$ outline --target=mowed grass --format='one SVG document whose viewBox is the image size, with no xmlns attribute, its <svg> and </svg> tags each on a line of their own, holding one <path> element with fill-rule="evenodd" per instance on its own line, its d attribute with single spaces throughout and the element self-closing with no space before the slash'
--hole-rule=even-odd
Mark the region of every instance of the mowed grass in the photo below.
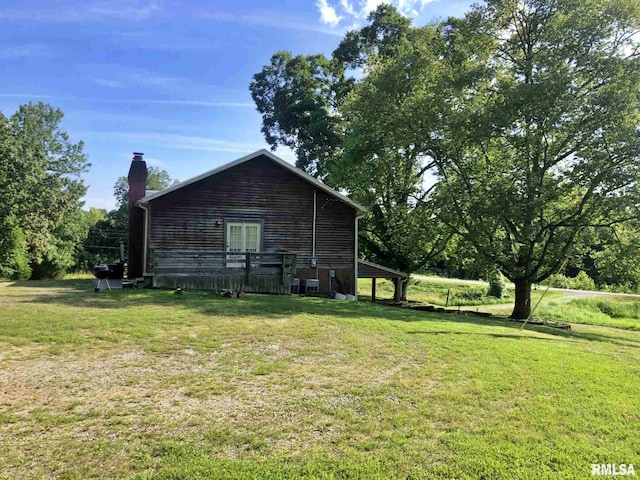
<svg viewBox="0 0 640 480">
<path fill-rule="evenodd" d="M 632 295 L 611 295 L 606 293 L 561 291 L 547 290 L 546 287 L 536 287 L 532 292 L 532 305 L 537 306 L 533 316 L 540 319 L 592 325 L 596 325 L 640 331 L 640 297 Z M 407 297 L 409 301 L 419 302 L 452 308 L 459 306 L 466 310 L 476 310 L 494 313 L 503 316 L 508 316 L 512 312 L 514 301 L 513 290 L 507 289 L 505 296 L 500 299 L 486 296 L 487 286 L 479 284 L 472 284 L 450 280 L 441 282 L 430 279 L 412 279 L 407 288 Z M 383 279 L 377 279 L 377 299 L 393 299 L 394 287 L 390 281 Z M 371 291 L 371 280 L 359 280 L 359 292 L 362 298 L 370 299 Z"/>
<path fill-rule="evenodd" d="M 148 479 L 235 478 L 562 479 L 591 478 L 591 463 L 640 464 L 640 332 L 585 325 L 575 326 L 572 332 L 536 327 L 521 331 L 512 322 L 409 311 L 380 305 L 309 298 L 250 295 L 244 299 L 222 299 L 205 292 L 116 291 L 94 294 L 90 280 L 0 284 L 0 478 L 131 478 Z"/>
<path fill-rule="evenodd" d="M 514 299 L 513 289 L 505 289 L 505 295 L 501 298 L 487 296 L 488 286 L 451 281 L 442 281 L 411 278 L 407 287 L 407 300 L 448 307 L 465 306 L 498 305 L 509 304 L 513 305 Z M 391 281 L 384 279 L 377 279 L 376 288 L 376 297 L 380 299 L 393 299 L 394 287 Z M 371 298 L 371 279 L 360 279 L 358 282 L 359 294 L 364 297 Z M 532 301 L 536 302 L 544 290 L 533 290 L 532 295 Z M 564 296 L 557 292 L 549 292 L 545 297 L 549 299 Z"/>
<path fill-rule="evenodd" d="M 577 323 L 608 326 L 632 330 L 640 331 L 640 301 L 626 297 L 615 299 L 595 297 L 597 298 L 584 298 L 572 299 L 565 302 L 551 301 L 542 306 L 539 312 L 540 317 Z"/>
</svg>

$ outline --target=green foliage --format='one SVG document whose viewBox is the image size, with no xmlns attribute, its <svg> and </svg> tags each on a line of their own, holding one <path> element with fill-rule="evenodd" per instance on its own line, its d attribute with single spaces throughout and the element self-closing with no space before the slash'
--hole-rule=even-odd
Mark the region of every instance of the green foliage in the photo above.
<svg viewBox="0 0 640 480">
<path fill-rule="evenodd" d="M 500 298 L 504 297 L 506 292 L 506 286 L 504 278 L 500 271 L 494 269 L 489 276 L 489 286 L 487 296 L 491 297 Z"/>
<path fill-rule="evenodd" d="M 543 318 L 584 324 L 601 325 L 630 330 L 640 331 L 640 301 L 623 299 L 585 298 L 580 298 L 564 303 L 553 301 L 539 310 L 535 315 Z"/>
<path fill-rule="evenodd" d="M 590 278 L 586 272 L 580 271 L 576 277 L 568 277 L 562 274 L 558 274 L 541 283 L 544 285 L 550 285 L 551 287 L 572 289 L 581 290 L 596 290 L 598 289 L 593 279 Z"/>
<path fill-rule="evenodd" d="M 640 256 L 639 252 L 640 240 L 640 222 L 636 220 L 624 224 L 616 225 L 609 229 L 599 232 L 597 249 L 592 255 L 594 265 L 598 275 L 597 281 L 601 284 L 627 285 L 629 291 L 636 291 L 640 285 Z"/>
<path fill-rule="evenodd" d="M 393 8 L 384 4 L 369 16 L 369 25 L 347 34 L 330 60 L 322 56 L 294 57 L 285 52 L 277 53 L 250 86 L 263 120 L 263 131 L 270 145 L 288 145 L 296 150 L 299 165 L 320 175 L 330 185 L 346 189 L 371 211 L 363 223 L 362 247 L 372 259 L 409 272 L 443 256 L 452 231 L 462 238 L 481 265 L 496 265 L 517 287 L 516 317 L 526 317 L 530 311 L 531 285 L 554 275 L 568 258 L 575 264 L 588 247 L 589 233 L 639 217 L 640 139 L 636 132 L 640 117 L 640 59 L 635 38 L 640 26 L 640 8 L 637 2 L 625 1 L 532 0 L 527 2 L 493 0 L 475 5 L 467 16 L 416 29 Z M 601 265 L 613 265 L 604 254 Z"/>
<path fill-rule="evenodd" d="M 118 212 L 113 214 L 114 219 L 117 223 L 126 225 L 128 217 L 128 209 L 129 203 L 128 198 L 129 188 L 127 176 L 120 176 L 117 180 L 114 186 L 114 196 L 116 200 L 116 211 Z M 180 182 L 171 178 L 168 172 L 157 167 L 151 166 L 148 169 L 148 173 L 146 189 L 155 191 L 162 190 Z"/>
<path fill-rule="evenodd" d="M 16 280 L 25 279 L 31 275 L 31 270 L 27 253 L 27 244 L 24 233 L 18 225 L 15 217 L 0 219 L 0 259 L 2 259 L 2 263 L 0 263 L 0 278 Z"/>
<path fill-rule="evenodd" d="M 84 221 L 87 229 L 87 233 L 75 257 L 73 269 L 77 271 L 92 271 L 93 267 L 98 264 L 105 264 L 119 261 L 120 256 L 119 251 L 119 243 L 115 246 L 113 240 L 120 241 L 126 241 L 125 231 L 119 228 L 115 229 L 113 217 L 115 216 L 115 210 L 108 213 L 104 210 L 94 208 L 90 208 L 89 212 L 84 212 Z"/>
<path fill-rule="evenodd" d="M 15 226 L 22 232 L 26 245 L 22 244 L 20 258 L 27 257 L 32 271 L 32 277 L 57 276 L 72 265 L 77 244 L 87 234 L 82 224 L 80 199 L 87 190 L 79 176 L 90 167 L 83 151 L 83 143 L 72 144 L 67 134 L 59 128 L 63 115 L 61 111 L 43 103 L 21 105 L 19 109 L 10 119 L 0 115 L 0 218 L 4 224 L 15 218 Z M 6 269 L 10 259 L 0 255 L 0 266 Z M 27 269 L 21 268 L 22 276 Z"/>
<path fill-rule="evenodd" d="M 485 286 L 448 282 L 440 282 L 429 280 L 423 280 L 411 277 L 406 289 L 406 296 L 409 301 L 419 302 L 442 306 L 446 306 L 448 301 L 448 306 L 468 306 L 491 305 L 513 301 L 513 293 L 506 289 L 502 298 L 498 298 L 487 295 L 487 290 Z M 392 282 L 378 278 L 377 285 L 377 298 L 393 298 L 394 287 Z M 368 295 L 370 291 L 370 280 L 362 279 L 359 283 L 360 295 Z"/>
<path fill-rule="evenodd" d="M 353 82 L 345 77 L 344 70 L 339 63 L 330 61 L 323 55 L 293 56 L 288 52 L 281 51 L 272 56 L 270 65 L 265 66 L 261 72 L 255 75 L 250 86 L 251 93 L 257 107 L 263 118 L 262 131 L 266 140 L 274 149 L 280 145 L 288 146 L 297 153 L 297 166 L 323 178 L 328 174 L 324 166 L 324 161 L 338 152 L 341 144 L 340 136 L 341 122 L 340 116 L 334 114 L 338 108 L 339 103 L 348 91 Z"/>
<path fill-rule="evenodd" d="M 464 102 L 459 118 L 468 133 L 454 138 L 450 145 L 440 145 L 441 195 L 451 223 L 455 222 L 459 233 L 473 240 L 478 254 L 495 261 L 509 278 L 524 285 L 541 281 L 554 274 L 581 240 L 586 228 L 602 228 L 636 216 L 639 143 L 636 130 L 639 108 L 637 92 L 640 67 L 638 59 L 626 50 L 634 48 L 630 35 L 639 28 L 640 18 L 637 8 L 625 11 L 612 8 L 608 2 L 557 2 L 535 1 L 525 3 L 495 1 L 479 7 L 465 19 L 465 29 L 472 35 L 487 41 L 488 52 L 485 75 L 470 82 L 466 88 L 475 90 L 474 96 L 464 99 L 458 94 L 453 98 Z M 483 127 L 473 127 L 474 116 Z M 446 128 L 462 126 L 452 121 Z M 456 50 L 455 39 L 448 44 Z"/>
<path fill-rule="evenodd" d="M 361 144 L 373 143 L 375 154 L 385 151 L 378 145 L 391 145 L 434 163 L 434 173 L 438 181 L 434 189 L 434 214 L 467 242 L 484 264 L 495 265 L 518 286 L 514 317 L 528 316 L 530 308 L 530 285 L 555 274 L 590 228 L 602 228 L 637 217 L 640 140 L 636 131 L 639 117 L 640 60 L 635 53 L 634 35 L 640 25 L 640 15 L 636 2 L 579 2 L 575 0 L 516 2 L 498 0 L 477 5 L 464 19 L 452 19 L 434 27 L 425 27 L 412 37 L 412 48 L 395 48 L 393 55 L 381 57 L 354 91 L 353 97 L 368 90 L 369 123 L 359 130 L 368 136 Z"/>
<path fill-rule="evenodd" d="M 376 70 L 388 59 L 413 48 L 414 43 L 424 32 L 410 28 L 410 21 L 389 5 L 380 5 L 368 18 L 369 24 L 357 31 L 348 32 L 330 59 L 322 55 L 294 56 L 287 52 L 278 52 L 272 57 L 271 62 L 255 75 L 250 87 L 255 104 L 263 117 L 262 130 L 268 143 L 274 147 L 285 144 L 297 153 L 297 166 L 319 177 L 332 187 L 347 190 L 352 198 L 370 210 L 361 222 L 361 249 L 367 258 L 396 269 L 410 273 L 441 257 L 451 236 L 450 230 L 438 222 L 426 181 L 430 163 L 401 136 L 379 125 L 380 107 L 398 113 L 402 107 L 397 100 L 407 94 L 407 83 L 391 79 L 383 85 L 369 84 L 367 76 L 358 81 L 355 69 L 361 69 L 366 73 Z M 380 102 L 381 91 L 390 102 Z"/>
</svg>

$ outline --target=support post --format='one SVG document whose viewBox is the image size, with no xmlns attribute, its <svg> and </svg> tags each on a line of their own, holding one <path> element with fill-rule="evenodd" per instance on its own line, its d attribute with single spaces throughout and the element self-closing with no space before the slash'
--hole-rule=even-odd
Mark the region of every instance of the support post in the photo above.
<svg viewBox="0 0 640 480">
<path fill-rule="evenodd" d="M 294 278 L 295 278 L 297 268 L 296 264 L 297 260 L 297 256 L 298 255 L 294 254 L 292 256 L 290 269 L 289 286 L 289 293 L 291 293 L 290 288 Z"/>
<path fill-rule="evenodd" d="M 286 285 L 286 254 L 282 254 L 281 261 L 282 274 L 282 278 L 281 279 L 282 285 Z"/>
<path fill-rule="evenodd" d="M 371 300 L 371 302 L 375 302 L 376 300 L 376 277 L 372 278 Z"/>
<path fill-rule="evenodd" d="M 245 282 L 248 284 L 250 280 L 251 260 L 251 252 L 246 252 L 245 255 L 245 263 L 246 261 L 245 268 Z"/>
</svg>

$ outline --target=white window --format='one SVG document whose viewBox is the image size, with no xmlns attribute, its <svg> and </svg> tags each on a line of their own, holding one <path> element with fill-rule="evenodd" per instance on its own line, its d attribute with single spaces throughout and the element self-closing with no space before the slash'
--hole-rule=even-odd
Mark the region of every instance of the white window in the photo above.
<svg viewBox="0 0 640 480">
<path fill-rule="evenodd" d="M 260 250 L 261 230 L 261 224 L 248 222 L 227 222 L 227 241 L 226 250 L 230 252 L 257 252 Z M 232 267 L 239 267 L 244 266 L 244 263 L 228 263 L 227 266 Z M 244 255 L 230 256 L 227 259 L 244 259 Z"/>
</svg>

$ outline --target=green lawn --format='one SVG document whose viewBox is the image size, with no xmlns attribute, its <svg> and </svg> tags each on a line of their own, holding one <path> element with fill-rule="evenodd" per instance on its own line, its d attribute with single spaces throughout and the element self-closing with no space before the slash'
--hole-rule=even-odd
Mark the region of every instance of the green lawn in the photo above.
<svg viewBox="0 0 640 480">
<path fill-rule="evenodd" d="M 640 331 L 640 298 L 636 295 L 621 295 L 613 296 L 607 293 L 597 292 L 546 291 L 546 287 L 537 287 L 532 292 L 532 305 L 536 305 L 542 296 L 542 300 L 534 313 L 535 318 L 573 323 L 605 326 Z M 407 300 L 452 308 L 460 306 L 467 310 L 476 310 L 494 313 L 503 316 L 509 316 L 513 309 L 514 296 L 512 289 L 507 289 L 506 295 L 501 299 L 485 296 L 488 286 L 479 282 L 467 283 L 450 279 L 443 281 L 412 278 L 407 288 Z M 393 285 L 389 280 L 377 279 L 377 299 L 392 299 L 394 290 Z M 371 289 L 371 280 L 359 280 L 359 292 L 362 299 L 370 299 Z M 584 295 L 593 296 L 588 298 Z"/>
<path fill-rule="evenodd" d="M 637 299 L 631 300 L 625 297 L 615 299 L 596 297 L 594 298 L 577 298 L 566 301 L 552 301 L 546 302 L 539 311 L 538 316 L 544 318 L 586 324 L 608 326 L 625 329 L 640 331 L 640 303 Z"/>
<path fill-rule="evenodd" d="M 117 291 L 95 294 L 89 279 L 0 285 L 0 478 L 131 478 L 150 479 L 207 478 L 446 479 L 564 479 L 591 478 L 591 463 L 640 464 L 640 332 L 590 325 L 575 325 L 571 332 L 535 327 L 523 331 L 508 321 L 426 313 L 370 304 L 307 298 L 250 295 L 244 299 L 222 299 L 199 291 L 176 295 L 166 291 Z"/>
<path fill-rule="evenodd" d="M 470 284 L 461 281 L 457 283 L 451 280 L 447 281 L 426 280 L 411 278 L 407 290 L 407 298 L 412 301 L 421 302 L 436 305 L 453 307 L 462 306 L 500 305 L 510 303 L 513 307 L 514 295 L 512 289 L 507 289 L 504 298 L 490 297 L 486 295 L 488 285 Z M 385 279 L 377 279 L 376 297 L 382 299 L 393 299 L 394 288 L 392 282 Z M 370 299 L 371 291 L 371 279 L 360 279 L 358 282 L 359 294 Z M 536 288 L 532 293 L 532 301 L 535 302 L 545 290 Z M 552 291 L 545 295 L 546 299 L 562 297 L 564 294 Z"/>
</svg>

